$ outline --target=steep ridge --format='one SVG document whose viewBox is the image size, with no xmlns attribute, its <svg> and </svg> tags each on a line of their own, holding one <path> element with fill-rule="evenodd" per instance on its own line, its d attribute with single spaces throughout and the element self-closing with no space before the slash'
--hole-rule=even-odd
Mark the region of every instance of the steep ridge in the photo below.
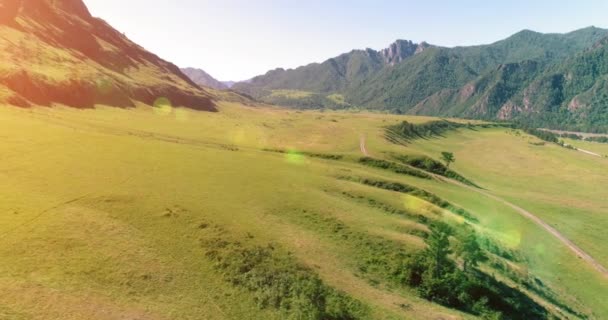
<svg viewBox="0 0 608 320">
<path fill-rule="evenodd" d="M 87 108 L 100 104 L 122 107 L 134 106 L 134 100 L 152 105 L 162 97 L 165 104 L 168 99 L 173 105 L 208 111 L 215 111 L 211 94 L 202 89 L 182 73 L 178 67 L 145 50 L 114 29 L 104 21 L 93 17 L 82 0 L 0 0 L 0 102 L 22 106 L 39 105 L 48 106 L 56 103 L 79 108 Z"/>
</svg>

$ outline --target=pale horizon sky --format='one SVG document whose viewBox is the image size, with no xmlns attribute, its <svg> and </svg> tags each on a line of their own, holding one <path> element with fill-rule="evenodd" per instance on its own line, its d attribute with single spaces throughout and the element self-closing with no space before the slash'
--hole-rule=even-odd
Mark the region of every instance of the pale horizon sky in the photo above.
<svg viewBox="0 0 608 320">
<path fill-rule="evenodd" d="M 452 46 L 486 44 L 501 40 L 523 29 L 547 33 L 563 33 L 590 26 L 608 28 L 608 0 L 567 1 L 563 0 L 514 0 L 497 2 L 477 0 L 443 1 L 436 0 L 416 1 L 308 0 L 256 0 L 84 0 L 93 15 L 102 18 L 135 42 L 164 59 L 183 67 L 201 68 L 219 80 L 245 80 L 279 67 L 290 68 L 322 61 L 353 49 L 383 49 L 398 38 L 417 42 L 426 41 L 435 45 Z"/>
</svg>

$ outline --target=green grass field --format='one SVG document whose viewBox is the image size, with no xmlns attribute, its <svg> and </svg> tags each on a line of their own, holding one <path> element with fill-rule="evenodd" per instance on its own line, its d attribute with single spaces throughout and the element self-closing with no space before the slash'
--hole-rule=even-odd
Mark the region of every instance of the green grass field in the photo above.
<svg viewBox="0 0 608 320">
<path fill-rule="evenodd" d="M 382 244 L 381 249 L 397 248 L 414 252 L 426 246 L 413 230 L 426 231 L 426 226 L 371 205 L 369 199 L 428 217 L 463 223 L 461 218 L 416 197 L 359 184 L 339 177 L 366 177 L 404 183 L 421 188 L 469 211 L 478 219 L 477 230 L 524 257 L 512 267 L 523 275 L 537 277 L 558 301 L 590 319 L 601 319 L 607 312 L 608 280 L 578 258 L 554 237 L 504 204 L 459 186 L 434 179 L 423 179 L 359 165 L 361 135 L 365 138 L 367 149 L 372 157 L 390 159 L 389 153 L 424 154 L 438 159 L 441 151 L 453 151 L 458 159 L 453 168 L 491 193 L 514 202 L 538 215 L 607 266 L 608 250 L 603 246 L 606 208 L 603 189 L 608 160 L 592 157 L 552 145 L 536 146 L 528 143 L 531 138 L 500 128 L 451 131 L 442 138 L 415 141 L 407 145 L 392 144 L 384 138 L 384 127 L 404 121 L 423 124 L 433 118 L 338 112 L 301 112 L 265 107 L 248 107 L 221 101 L 218 114 L 169 107 L 124 109 L 100 107 L 94 110 L 79 110 L 59 107 L 24 109 L 0 106 L 0 194 L 0 319 L 284 319 L 284 315 L 272 308 L 260 308 L 249 290 L 224 280 L 227 270 L 218 268 L 208 244 L 223 240 L 243 248 L 272 245 L 277 255 L 306 267 L 328 286 L 363 303 L 373 319 L 467 319 L 476 317 L 423 300 L 411 289 L 394 285 L 377 273 L 361 271 L 361 261 L 367 258 L 369 243 Z M 529 291 L 529 296 L 556 315 L 577 317 L 546 297 Z M 337 161 L 308 155 L 302 152 L 342 156 Z M 482 267 L 513 286 L 521 286 L 486 266 Z M 280 149 L 285 153 L 264 151 Z"/>
<path fill-rule="evenodd" d="M 566 143 L 578 148 L 598 154 L 602 156 L 608 156 L 608 144 L 604 143 L 585 141 L 581 140 L 563 139 Z"/>
</svg>

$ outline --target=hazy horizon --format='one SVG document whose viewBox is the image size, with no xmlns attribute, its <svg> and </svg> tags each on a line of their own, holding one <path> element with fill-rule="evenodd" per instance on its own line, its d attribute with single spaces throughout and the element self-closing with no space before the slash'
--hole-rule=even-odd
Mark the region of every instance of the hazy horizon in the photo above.
<svg viewBox="0 0 608 320">
<path fill-rule="evenodd" d="M 439 1 L 428 1 L 424 3 L 406 3 L 389 1 L 373 4 L 357 1 L 352 2 L 336 1 L 325 3 L 321 1 L 300 2 L 267 0 L 254 3 L 236 0 L 222 2 L 185 0 L 169 2 L 134 0 L 127 3 L 117 0 L 85 0 L 93 15 L 104 19 L 135 42 L 164 58 L 182 67 L 200 68 L 221 81 L 236 81 L 245 80 L 277 68 L 293 68 L 315 62 L 320 62 L 353 49 L 381 49 L 398 39 L 427 42 L 448 47 L 487 44 L 503 39 L 521 30 L 528 29 L 544 33 L 564 33 L 591 26 L 606 28 L 603 12 L 608 11 L 608 3 L 592 0 L 576 3 L 540 1 L 529 3 L 521 0 L 500 4 L 471 0 L 464 3 L 443 3 Z"/>
</svg>

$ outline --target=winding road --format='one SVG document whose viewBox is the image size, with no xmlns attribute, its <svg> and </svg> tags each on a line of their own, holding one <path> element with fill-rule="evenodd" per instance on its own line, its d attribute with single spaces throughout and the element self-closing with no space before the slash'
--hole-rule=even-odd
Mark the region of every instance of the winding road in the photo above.
<svg viewBox="0 0 608 320">
<path fill-rule="evenodd" d="M 504 199 L 480 189 L 466 185 L 454 180 L 446 178 L 442 176 L 434 175 L 437 178 L 442 181 L 457 185 L 490 198 L 510 207 L 523 216 L 537 224 L 551 234 L 578 256 L 578 257 L 586 262 L 593 267 L 606 278 L 608 278 L 608 269 L 579 247 L 556 229 L 532 213 Z M 361 134 L 360 141 L 360 147 L 361 151 L 365 156 L 369 156 L 368 152 L 365 145 L 365 137 Z"/>
<path fill-rule="evenodd" d="M 532 213 L 504 199 L 489 193 L 483 190 L 478 189 L 447 178 L 442 178 L 442 180 L 457 185 L 486 196 L 510 207 L 520 214 L 536 223 L 555 237 L 572 251 L 579 257 L 591 265 L 605 277 L 608 278 L 608 269 L 579 247 L 556 229 Z"/>
</svg>

